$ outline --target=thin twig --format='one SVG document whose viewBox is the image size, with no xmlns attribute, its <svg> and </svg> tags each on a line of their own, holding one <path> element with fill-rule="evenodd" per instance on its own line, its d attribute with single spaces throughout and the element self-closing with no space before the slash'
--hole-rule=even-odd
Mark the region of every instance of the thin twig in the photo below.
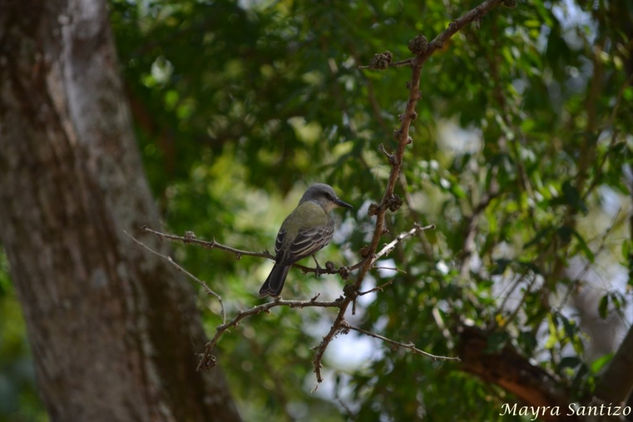
<svg viewBox="0 0 633 422">
<path fill-rule="evenodd" d="M 388 160 L 391 165 L 394 165 L 395 163 L 393 154 L 387 151 L 384 145 L 381 142 L 378 147 L 379 152 L 381 152 Z"/>
<path fill-rule="evenodd" d="M 431 224 L 426 226 L 421 226 L 416 223 L 413 228 L 406 232 L 401 233 L 392 241 L 387 244 L 378 252 L 376 254 L 372 260 L 372 264 L 374 263 L 382 257 L 388 255 L 393 251 L 397 244 L 403 240 L 416 234 L 417 232 L 431 230 L 435 229 L 435 225 Z"/>
<path fill-rule="evenodd" d="M 622 213 L 622 207 L 620 207 L 617 212 L 612 222 L 601 236 L 601 239 L 599 244 L 593 253 L 595 260 L 605 249 L 607 240 L 611 233 L 625 221 L 627 217 L 626 213 Z M 590 269 L 593 262 L 591 260 L 587 259 L 583 267 L 575 277 L 571 278 L 565 293 L 557 309 L 560 312 L 562 308 L 567 302 L 572 293 L 577 289 L 579 281 L 583 280 Z"/>
<path fill-rule="evenodd" d="M 504 292 L 505 294 L 503 299 L 498 307 L 498 312 L 503 312 L 504 309 L 507 303 L 518 286 L 524 281 L 528 274 L 523 273 L 510 283 L 510 287 Z M 502 292 L 498 295 L 501 296 Z"/>
<path fill-rule="evenodd" d="M 430 358 L 434 360 L 445 360 L 460 361 L 459 357 L 444 356 L 440 355 L 435 355 L 427 352 L 418 348 L 412 343 L 404 343 L 390 339 L 381 335 L 371 332 L 349 324 L 344 322 L 343 326 L 344 328 L 354 330 L 361 333 L 375 338 L 383 341 L 392 345 L 405 349 L 409 350 L 414 353 L 423 356 Z"/>
<path fill-rule="evenodd" d="M 442 334 L 447 341 L 447 347 L 452 348 L 453 341 L 450 332 L 447 327 L 437 306 L 434 306 L 431 312 L 435 322 L 439 329 Z"/>
<path fill-rule="evenodd" d="M 124 230 L 123 233 L 127 236 L 138 245 L 152 253 L 157 256 L 162 258 L 166 260 L 171 264 L 178 270 L 186 275 L 195 281 L 205 289 L 207 293 L 213 296 L 217 299 L 220 304 L 223 324 L 226 322 L 226 317 L 224 305 L 221 296 L 211 289 L 205 282 L 188 271 L 177 263 L 169 256 L 161 253 L 150 247 L 139 240 Z"/>
<path fill-rule="evenodd" d="M 192 232 L 188 232 L 183 236 L 168 233 L 164 233 L 145 226 L 143 230 L 158 237 L 186 244 L 192 244 L 201 246 L 207 249 L 219 249 L 234 254 L 238 259 L 242 256 L 249 256 L 265 258 L 274 260 L 275 256 L 266 251 L 260 252 L 239 249 L 226 245 L 220 243 L 214 240 L 209 241 L 197 238 Z M 362 263 L 362 261 L 351 266 L 331 267 L 319 268 L 319 269 L 302 265 L 294 262 L 293 266 L 305 273 L 334 274 L 344 275 L 358 268 Z"/>
<path fill-rule="evenodd" d="M 388 281 L 380 285 L 366 291 L 360 292 L 359 291 L 358 296 L 362 296 L 376 291 L 381 291 L 386 287 L 392 284 L 395 280 L 395 278 L 393 278 Z"/>
<path fill-rule="evenodd" d="M 216 328 L 215 334 L 211 340 L 205 344 L 204 350 L 196 369 L 213 367 L 217 359 L 212 354 L 214 348 L 221 337 L 227 330 L 238 325 L 240 321 L 248 317 L 269 311 L 272 307 L 285 306 L 292 308 L 322 307 L 325 308 L 330 307 L 339 308 L 343 298 L 339 298 L 333 301 L 316 301 L 318 295 L 309 300 L 287 300 L 279 299 L 256 306 L 240 312 L 229 321 L 224 323 Z"/>
<path fill-rule="evenodd" d="M 407 272 L 396 267 L 390 267 L 378 266 L 374 266 L 373 269 L 378 270 L 385 270 L 398 272 L 403 274 L 407 274 Z"/>
<path fill-rule="evenodd" d="M 515 308 L 510 314 L 504 321 L 503 326 L 508 326 L 517 316 L 519 312 L 522 308 L 528 296 L 531 292 L 532 287 L 536 281 L 536 278 L 533 274 L 531 278 L 528 282 L 525 291 L 518 304 Z"/>
<path fill-rule="evenodd" d="M 400 67 L 411 66 L 414 62 L 415 58 L 409 58 L 401 60 L 394 62 L 388 63 L 387 67 L 396 68 Z M 370 65 L 360 65 L 359 64 L 358 69 L 367 70 L 365 69 L 379 70 L 380 68 Z"/>
<path fill-rule="evenodd" d="M 274 260 L 275 257 L 267 251 L 258 252 L 243 250 L 224 245 L 214 240 L 210 241 L 198 239 L 195 236 L 192 232 L 188 232 L 185 236 L 174 235 L 174 234 L 163 233 L 145 226 L 142 229 L 147 232 L 163 238 L 188 244 L 195 244 L 208 249 L 219 249 L 234 254 L 238 259 L 242 256 L 251 256 L 267 258 Z"/>
<path fill-rule="evenodd" d="M 411 218 L 415 221 L 421 221 L 420 215 L 413 207 L 413 201 L 411 196 L 409 192 L 407 179 L 405 173 L 401 173 L 399 181 L 403 192 L 404 200 Z M 420 241 L 425 254 L 429 257 L 432 253 L 432 247 L 429 243 L 425 236 L 420 232 L 418 232 L 418 237 Z"/>
</svg>

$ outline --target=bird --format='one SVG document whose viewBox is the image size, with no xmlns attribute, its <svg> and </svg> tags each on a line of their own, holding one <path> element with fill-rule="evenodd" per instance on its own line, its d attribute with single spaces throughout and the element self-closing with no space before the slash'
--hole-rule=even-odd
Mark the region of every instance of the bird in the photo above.
<svg viewBox="0 0 633 422">
<path fill-rule="evenodd" d="M 310 185 L 301 198 L 297 206 L 286 218 L 280 228 L 275 241 L 275 263 L 269 275 L 259 290 L 259 297 L 271 296 L 276 298 L 281 294 L 287 274 L 292 264 L 308 256 L 312 255 L 317 266 L 317 275 L 319 267 L 314 254 L 328 244 L 332 237 L 334 230 L 334 221 L 329 213 L 336 207 L 342 207 L 353 209 L 352 205 L 345 202 L 338 197 L 331 186 L 323 183 L 317 183 Z"/>
</svg>

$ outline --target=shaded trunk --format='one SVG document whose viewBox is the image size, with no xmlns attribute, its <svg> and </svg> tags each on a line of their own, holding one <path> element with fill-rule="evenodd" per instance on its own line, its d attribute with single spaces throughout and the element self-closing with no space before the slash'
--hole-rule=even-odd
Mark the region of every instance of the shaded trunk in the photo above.
<svg viewBox="0 0 633 422">
<path fill-rule="evenodd" d="M 201 350 L 204 337 L 191 286 L 165 262 L 140 250 L 124 235 L 145 224 L 158 227 L 160 221 L 143 172 L 123 94 L 104 1 L 63 0 L 19 2 L 0 0 L 0 228 L 0 239 L 9 259 L 11 275 L 24 311 L 35 362 L 39 390 L 52 420 L 129 421 L 169 420 L 178 421 L 240 420 L 220 368 L 200 373 L 195 371 L 196 353 Z M 143 241 L 161 250 L 152 238 Z"/>
</svg>

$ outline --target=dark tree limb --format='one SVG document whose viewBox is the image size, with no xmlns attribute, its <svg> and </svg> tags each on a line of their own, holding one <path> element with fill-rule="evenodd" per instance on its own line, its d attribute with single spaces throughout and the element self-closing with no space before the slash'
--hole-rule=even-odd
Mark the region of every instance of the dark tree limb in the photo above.
<svg viewBox="0 0 633 422">
<path fill-rule="evenodd" d="M 458 354 L 461 359 L 461 369 L 466 372 L 471 373 L 488 382 L 496 384 L 514 395 L 526 404 L 533 406 L 559 406 L 564 414 L 567 410 L 570 402 L 566 390 L 561 387 L 561 382 L 539 366 L 531 365 L 528 360 L 508 344 L 498 351 L 488 351 L 487 333 L 479 328 L 468 326 L 461 326 L 458 330 L 459 341 L 457 346 Z M 546 414 L 542 417 L 546 420 L 554 420 L 549 415 Z M 577 420 L 571 416 L 564 419 L 570 421 Z"/>
</svg>

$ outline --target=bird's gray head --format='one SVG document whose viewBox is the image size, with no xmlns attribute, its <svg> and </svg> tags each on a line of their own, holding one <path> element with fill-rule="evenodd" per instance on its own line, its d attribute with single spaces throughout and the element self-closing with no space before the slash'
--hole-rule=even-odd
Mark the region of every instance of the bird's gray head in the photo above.
<svg viewBox="0 0 633 422">
<path fill-rule="evenodd" d="M 300 200 L 300 204 L 306 201 L 311 201 L 316 202 L 323 207 L 327 213 L 337 206 L 340 206 L 352 209 L 352 206 L 338 198 L 332 187 L 326 184 L 320 183 L 315 183 L 308 188 Z"/>
</svg>

